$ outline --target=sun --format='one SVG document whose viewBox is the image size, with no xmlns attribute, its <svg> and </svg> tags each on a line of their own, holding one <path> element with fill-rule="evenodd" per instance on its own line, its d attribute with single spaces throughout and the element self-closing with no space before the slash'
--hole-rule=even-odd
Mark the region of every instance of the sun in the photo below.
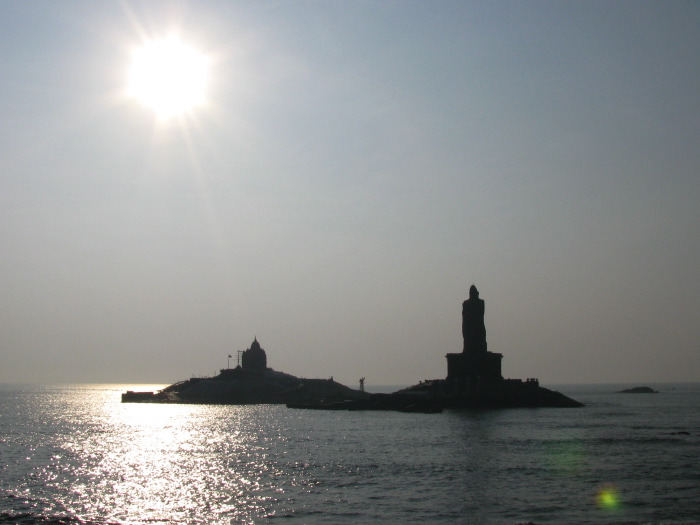
<svg viewBox="0 0 700 525">
<path fill-rule="evenodd" d="M 209 60 L 203 54 L 184 44 L 176 37 L 170 37 L 165 39 L 149 42 L 134 52 L 128 83 L 128 94 L 153 109 L 160 118 L 165 119 L 183 115 L 205 102 L 205 90 L 208 79 Z"/>
</svg>

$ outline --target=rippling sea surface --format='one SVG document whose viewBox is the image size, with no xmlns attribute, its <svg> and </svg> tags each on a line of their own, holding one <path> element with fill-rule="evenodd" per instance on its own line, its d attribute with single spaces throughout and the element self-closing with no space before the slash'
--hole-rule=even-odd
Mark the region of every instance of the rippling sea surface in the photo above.
<svg viewBox="0 0 700 525">
<path fill-rule="evenodd" d="M 557 389 L 587 404 L 581 409 L 522 409 L 411 414 L 392 412 L 350 412 L 291 410 L 279 405 L 232 406 L 120 404 L 120 393 L 136 385 L 0 386 L 0 523 L 103 523 L 118 524 L 173 523 L 461 523 L 478 524 L 549 523 L 642 524 L 700 523 L 700 384 L 655 385 L 660 394 L 614 394 L 622 385 L 572 386 Z"/>
</svg>

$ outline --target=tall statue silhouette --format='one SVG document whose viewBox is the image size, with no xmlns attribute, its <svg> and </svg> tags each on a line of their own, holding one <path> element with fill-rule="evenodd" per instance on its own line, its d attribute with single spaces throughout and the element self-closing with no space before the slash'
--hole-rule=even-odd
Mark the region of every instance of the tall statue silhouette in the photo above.
<svg viewBox="0 0 700 525">
<path fill-rule="evenodd" d="M 479 293 L 476 287 L 472 285 L 469 291 L 469 299 L 463 302 L 462 321 L 462 330 L 464 341 L 463 353 L 475 357 L 487 353 L 486 333 L 484 320 L 485 310 L 485 301 L 479 298 Z"/>
</svg>

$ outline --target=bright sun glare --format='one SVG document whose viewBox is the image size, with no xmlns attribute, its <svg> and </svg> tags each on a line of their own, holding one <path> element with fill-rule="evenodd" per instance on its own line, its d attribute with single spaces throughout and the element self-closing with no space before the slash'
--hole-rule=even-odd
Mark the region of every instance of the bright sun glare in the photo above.
<svg viewBox="0 0 700 525">
<path fill-rule="evenodd" d="M 208 60 L 205 56 L 183 43 L 176 36 L 165 39 L 150 42 L 134 53 L 133 60 L 129 75 L 128 93 L 153 109 L 161 119 L 178 116 L 191 110 L 203 103 L 205 98 L 204 94 L 208 75 Z"/>
</svg>

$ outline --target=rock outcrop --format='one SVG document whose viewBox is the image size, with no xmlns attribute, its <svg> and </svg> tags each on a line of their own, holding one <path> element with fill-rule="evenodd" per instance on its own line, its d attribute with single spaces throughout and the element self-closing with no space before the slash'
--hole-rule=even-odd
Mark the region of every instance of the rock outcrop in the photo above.
<svg viewBox="0 0 700 525">
<path fill-rule="evenodd" d="M 217 376 L 209 378 L 192 378 L 172 384 L 158 392 L 128 392 L 122 395 L 122 402 L 181 403 L 220 404 L 277 404 L 300 403 L 327 403 L 351 400 L 369 400 L 369 394 L 348 387 L 331 379 L 308 379 L 277 371 L 267 367 L 267 357 L 256 338 L 250 348 L 242 353 L 242 364 L 234 368 L 222 369 Z"/>
<path fill-rule="evenodd" d="M 618 393 L 644 394 L 649 393 L 658 393 L 660 392 L 654 390 L 650 387 L 646 386 L 642 386 L 640 387 L 635 387 L 618 391 Z"/>
</svg>

